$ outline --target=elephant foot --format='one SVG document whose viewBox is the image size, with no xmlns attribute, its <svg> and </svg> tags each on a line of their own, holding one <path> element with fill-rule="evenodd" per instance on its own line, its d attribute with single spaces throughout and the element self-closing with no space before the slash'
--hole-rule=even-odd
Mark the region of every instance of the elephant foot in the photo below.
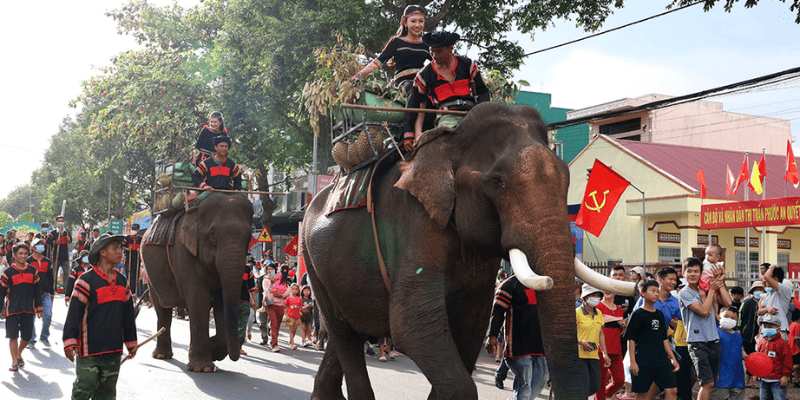
<svg viewBox="0 0 800 400">
<path fill-rule="evenodd" d="M 191 372 L 197 372 L 208 373 L 215 372 L 216 368 L 213 362 L 209 361 L 190 361 L 187 365 L 187 370 Z"/>
<path fill-rule="evenodd" d="M 226 358 L 228 355 L 227 343 L 219 336 L 216 335 L 210 338 L 211 346 L 211 356 L 213 361 L 220 361 Z"/>
<path fill-rule="evenodd" d="M 172 359 L 173 355 L 172 351 L 163 351 L 156 348 L 152 353 L 152 357 L 156 359 Z"/>
<path fill-rule="evenodd" d="M 346 400 L 346 398 L 342 395 L 333 395 L 329 393 L 320 395 L 316 393 L 312 393 L 310 400 Z"/>
</svg>

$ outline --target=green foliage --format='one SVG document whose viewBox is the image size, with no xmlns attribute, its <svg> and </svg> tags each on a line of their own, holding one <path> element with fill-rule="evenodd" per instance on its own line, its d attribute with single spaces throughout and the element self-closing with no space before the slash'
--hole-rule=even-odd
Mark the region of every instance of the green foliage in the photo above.
<svg viewBox="0 0 800 400">
<path fill-rule="evenodd" d="M 696 0 L 673 0 L 667 7 L 668 9 L 674 7 L 681 7 L 696 3 Z M 794 22 L 800 25 L 800 0 L 793 0 L 790 6 L 790 11 L 798 13 Z M 740 1 L 738 0 L 726 0 L 722 1 L 724 10 L 729 13 L 733 10 L 734 5 Z M 709 12 L 720 0 L 702 0 L 704 11 Z M 745 0 L 744 5 L 745 8 L 752 8 L 758 4 L 759 0 Z M 786 0 L 780 0 L 781 2 L 786 3 Z"/>
</svg>

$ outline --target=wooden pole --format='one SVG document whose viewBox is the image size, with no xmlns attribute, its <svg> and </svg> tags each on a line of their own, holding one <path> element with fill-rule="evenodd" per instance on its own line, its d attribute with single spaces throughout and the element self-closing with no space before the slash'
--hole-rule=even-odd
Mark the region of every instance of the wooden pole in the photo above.
<svg viewBox="0 0 800 400">
<path fill-rule="evenodd" d="M 434 109 L 408 108 L 387 107 L 369 106 L 349 104 L 342 104 L 341 107 L 343 108 L 363 110 L 385 111 L 400 112 L 405 112 L 428 113 L 452 115 L 466 115 L 469 111 L 444 110 Z"/>
<path fill-rule="evenodd" d="M 278 192 L 251 191 L 238 191 L 232 190 L 212 189 L 208 189 L 193 187 L 175 187 L 182 190 L 208 191 L 227 193 L 255 194 L 272 195 L 286 195 L 286 193 Z"/>
</svg>

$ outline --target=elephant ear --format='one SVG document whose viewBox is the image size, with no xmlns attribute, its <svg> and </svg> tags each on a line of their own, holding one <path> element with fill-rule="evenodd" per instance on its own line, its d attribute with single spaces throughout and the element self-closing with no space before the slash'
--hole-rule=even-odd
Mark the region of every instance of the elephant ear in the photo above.
<svg viewBox="0 0 800 400">
<path fill-rule="evenodd" d="M 193 256 L 198 256 L 198 243 L 199 239 L 198 235 L 197 216 L 196 209 L 188 211 L 184 217 L 184 222 L 181 230 L 179 233 L 179 240 Z"/>
<path fill-rule="evenodd" d="M 444 140 L 435 140 L 445 134 L 451 134 L 456 132 L 449 128 L 441 127 L 427 132 L 421 136 L 411 159 L 399 163 L 401 176 L 394 186 L 407 191 L 421 202 L 431 219 L 441 228 L 445 227 L 453 210 L 455 198 L 455 183 L 453 167 L 447 144 Z"/>
</svg>

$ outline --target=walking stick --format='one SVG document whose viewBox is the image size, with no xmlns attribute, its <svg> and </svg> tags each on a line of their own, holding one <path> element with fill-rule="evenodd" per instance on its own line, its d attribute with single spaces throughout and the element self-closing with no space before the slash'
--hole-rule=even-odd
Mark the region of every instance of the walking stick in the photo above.
<svg viewBox="0 0 800 400">
<path fill-rule="evenodd" d="M 135 348 L 137 350 L 142 346 L 145 344 L 161 335 L 165 330 L 165 327 L 162 327 L 159 331 L 143 342 L 137 345 Z M 127 354 L 122 360 L 120 364 L 121 365 L 131 357 L 130 353 Z"/>
</svg>

